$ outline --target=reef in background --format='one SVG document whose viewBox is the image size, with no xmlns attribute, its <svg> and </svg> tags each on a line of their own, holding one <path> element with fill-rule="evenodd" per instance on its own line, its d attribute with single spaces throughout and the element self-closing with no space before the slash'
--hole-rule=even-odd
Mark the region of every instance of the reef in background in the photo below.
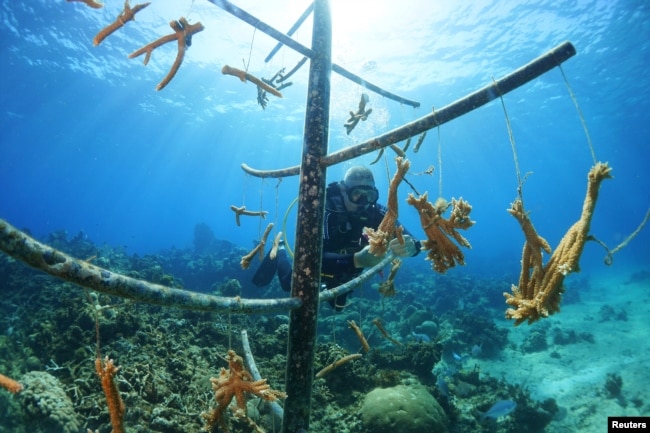
<svg viewBox="0 0 650 433">
<path fill-rule="evenodd" d="M 222 358 L 230 347 L 240 350 L 239 331 L 245 328 L 251 337 L 252 350 L 262 374 L 274 389 L 283 389 L 288 315 L 232 316 L 162 308 L 96 294 L 38 272 L 2 254 L 0 264 L 0 372 L 27 383 L 26 392 L 13 396 L 0 390 L 0 433 L 61 431 L 73 433 L 90 429 L 105 433 L 111 430 L 105 399 L 93 365 L 96 354 L 96 316 L 99 320 L 100 352 L 122 366 L 116 379 L 127 410 L 124 424 L 128 432 L 181 433 L 200 430 L 204 424 L 200 414 L 215 407 L 210 381 L 226 363 Z M 366 395 L 378 387 L 423 386 L 445 412 L 445 429 L 455 432 L 484 431 L 489 432 L 542 431 L 559 410 L 553 401 L 534 402 L 523 387 L 482 373 L 475 362 L 484 357 L 496 357 L 508 343 L 508 332 L 497 327 L 488 316 L 493 313 L 490 297 L 470 295 L 491 292 L 485 288 L 500 282 L 464 278 L 445 282 L 432 289 L 435 276 L 425 277 L 411 270 L 400 274 L 398 293 L 394 298 L 381 298 L 372 287 L 356 288 L 352 306 L 337 314 L 326 305 L 322 305 L 315 371 L 348 354 L 359 352 L 359 341 L 346 322 L 355 319 L 369 340 L 370 352 L 314 382 L 311 432 L 367 433 L 360 410 Z M 54 247 L 117 272 L 163 284 L 227 296 L 262 297 L 286 297 L 275 281 L 263 291 L 249 283 L 254 271 L 243 271 L 239 265 L 244 249 L 216 239 L 207 225 L 196 225 L 194 248 L 166 250 L 152 256 L 127 255 L 122 249 L 95 246 L 82 232 L 70 240 L 63 230 L 52 234 L 45 241 Z M 263 402 L 250 398 L 247 414 L 268 431 L 277 431 L 279 425 Z M 506 399 L 516 402 L 516 411 L 498 422 L 481 416 L 496 401 Z M 379 317 L 400 346 L 382 337 L 371 321 Z M 250 432 L 250 427 L 231 417 L 231 432 Z M 464 286 L 463 297 L 448 295 L 460 288 L 449 285 Z M 52 398 L 66 405 L 51 406 Z"/>
</svg>

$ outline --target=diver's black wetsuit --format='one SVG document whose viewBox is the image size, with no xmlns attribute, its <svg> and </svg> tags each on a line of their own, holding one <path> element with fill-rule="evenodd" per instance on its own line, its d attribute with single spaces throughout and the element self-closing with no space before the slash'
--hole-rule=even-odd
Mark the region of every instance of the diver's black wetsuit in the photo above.
<svg viewBox="0 0 650 433">
<path fill-rule="evenodd" d="M 354 262 L 354 254 L 364 248 L 368 243 L 367 239 L 363 234 L 363 227 L 369 227 L 375 229 L 379 226 L 387 210 L 385 206 L 375 203 L 362 212 L 350 212 L 346 209 L 338 182 L 328 184 L 326 192 L 326 206 L 324 218 L 323 248 L 321 270 L 321 282 L 327 288 L 334 288 L 349 281 L 362 273 L 364 269 L 355 267 Z M 290 292 L 292 269 L 291 264 L 285 250 L 281 250 L 278 255 L 277 273 L 282 289 Z M 345 306 L 347 292 L 331 301 L 332 306 L 338 310 Z M 416 256 L 420 250 L 420 243 L 416 240 Z M 404 234 L 410 234 L 405 229 Z M 401 225 L 396 221 L 396 226 Z"/>
</svg>

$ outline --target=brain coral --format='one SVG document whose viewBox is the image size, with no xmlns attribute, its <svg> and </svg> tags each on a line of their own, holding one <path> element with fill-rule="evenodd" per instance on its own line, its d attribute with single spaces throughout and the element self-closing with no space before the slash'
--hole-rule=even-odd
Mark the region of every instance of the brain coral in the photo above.
<svg viewBox="0 0 650 433">
<path fill-rule="evenodd" d="M 413 385 L 400 385 L 389 388 L 377 388 L 366 395 L 361 411 L 363 422 L 367 430 L 376 433 L 443 433 L 447 432 L 446 423 L 446 417 L 444 411 L 430 393 L 420 384 Z"/>
</svg>

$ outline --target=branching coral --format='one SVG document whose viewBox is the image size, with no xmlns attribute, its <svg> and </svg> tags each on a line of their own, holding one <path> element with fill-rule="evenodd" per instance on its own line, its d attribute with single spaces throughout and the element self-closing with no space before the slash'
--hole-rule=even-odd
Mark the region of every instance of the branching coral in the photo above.
<svg viewBox="0 0 650 433">
<path fill-rule="evenodd" d="M 237 226 L 240 226 L 240 215 L 251 216 L 260 216 L 264 220 L 269 211 L 253 211 L 247 210 L 245 206 L 238 207 L 234 205 L 229 206 L 234 213 L 235 211 L 236 222 Z"/>
<path fill-rule="evenodd" d="M 542 252 L 551 253 L 551 249 L 547 242 L 536 232 L 520 199 L 515 200 L 508 211 L 512 215 L 519 221 L 526 239 L 522 256 L 522 266 L 518 286 L 512 286 L 512 294 L 504 293 L 507 304 L 515 308 L 509 308 L 506 312 L 506 318 L 515 320 L 515 326 L 527 320 L 529 324 L 559 311 L 564 279 L 569 273 L 579 271 L 579 260 L 586 242 L 589 238 L 590 225 L 602 180 L 611 178 L 611 168 L 605 163 L 598 163 L 588 172 L 588 185 L 580 219 L 569 228 L 545 266 L 542 262 Z"/>
<path fill-rule="evenodd" d="M 243 82 L 249 81 L 253 83 L 263 90 L 272 94 L 280 98 L 284 97 L 279 91 L 263 81 L 245 71 L 226 65 L 222 66 L 222 74 L 227 75 L 231 75 L 239 78 Z"/>
<path fill-rule="evenodd" d="M 369 101 L 369 98 L 367 94 L 363 93 L 360 100 L 357 112 L 349 111 L 350 117 L 344 125 L 346 129 L 346 133 L 349 135 L 352 130 L 356 127 L 360 120 L 365 121 L 372 112 L 372 109 L 365 110 L 366 105 Z"/>
<path fill-rule="evenodd" d="M 428 194 L 426 192 L 417 199 L 413 194 L 409 194 L 407 202 L 416 208 L 420 216 L 421 224 L 428 238 L 423 243 L 423 249 L 428 250 L 427 259 L 432 261 L 432 267 L 436 272 L 445 273 L 447 269 L 454 267 L 456 263 L 464 265 L 464 256 L 459 247 L 448 237 L 453 237 L 460 246 L 471 248 L 470 243 L 455 229 L 467 229 L 475 223 L 468 217 L 472 209 L 470 204 L 462 199 L 452 199 L 452 211 L 449 219 L 444 219 L 442 215 L 448 207 L 446 201 L 438 200 L 435 205 L 427 201 Z"/>
<path fill-rule="evenodd" d="M 354 320 L 349 320 L 348 323 L 349 328 L 353 330 L 355 333 L 361 344 L 363 349 L 366 353 L 370 351 L 370 347 L 364 334 L 360 327 L 358 326 Z"/>
<path fill-rule="evenodd" d="M 97 34 L 93 40 L 93 44 L 96 46 L 100 44 L 105 38 L 126 24 L 126 23 L 135 19 L 135 14 L 149 5 L 150 2 L 139 4 L 131 8 L 128 0 L 125 0 L 124 10 L 119 14 L 115 21 L 104 28 Z"/>
<path fill-rule="evenodd" d="M 357 353 L 355 354 L 347 355 L 335 361 L 324 368 L 317 372 L 315 376 L 317 379 L 322 377 L 330 373 L 334 370 L 347 363 L 354 360 L 360 359 L 362 356 L 362 354 Z"/>
<path fill-rule="evenodd" d="M 103 8 L 104 4 L 100 2 L 93 0 L 66 0 L 69 2 L 80 2 L 85 4 L 90 7 L 95 9 L 99 9 Z"/>
<path fill-rule="evenodd" d="M 112 427 L 112 433 L 124 433 L 124 429 L 123 425 L 125 410 L 125 406 L 122 400 L 116 383 L 114 378 L 120 368 L 114 365 L 114 361 L 106 357 L 103 362 L 99 356 L 95 359 L 96 372 L 100 379 L 107 403 Z"/>
<path fill-rule="evenodd" d="M 182 64 L 187 47 L 191 46 L 192 38 L 194 34 L 204 30 L 204 26 L 199 22 L 191 24 L 182 16 L 178 21 L 172 20 L 169 25 L 174 30 L 173 34 L 164 36 L 132 53 L 128 57 L 131 59 L 146 53 L 144 63 L 144 65 L 147 65 L 151 57 L 153 50 L 166 43 L 176 40 L 178 43 L 178 50 L 176 58 L 169 72 L 157 86 L 156 90 L 162 90 L 173 78 Z"/>
<path fill-rule="evenodd" d="M 379 285 L 379 289 L 378 290 L 381 295 L 385 297 L 390 297 L 395 296 L 396 292 L 394 284 L 394 280 L 398 270 L 401 266 L 402 262 L 400 258 L 394 258 L 391 262 L 391 267 L 389 275 L 387 279 Z"/>
<path fill-rule="evenodd" d="M 267 240 L 269 234 L 274 225 L 273 223 L 269 223 L 266 228 L 258 245 L 252 249 L 249 253 L 242 257 L 240 264 L 243 269 L 247 269 L 250 267 L 250 263 L 255 256 L 255 255 L 259 255 L 261 261 L 264 256 L 265 247 Z"/>
<path fill-rule="evenodd" d="M 369 252 L 377 256 L 383 256 L 386 252 L 388 248 L 388 242 L 397 234 L 401 235 L 401 231 L 397 233 L 395 226 L 398 216 L 398 208 L 397 189 L 410 167 L 410 161 L 397 156 L 396 158 L 397 170 L 390 182 L 387 204 L 387 212 L 376 230 L 368 227 L 364 227 L 364 234 L 368 236 L 368 240 L 370 247 Z"/>
<path fill-rule="evenodd" d="M 1 374 L 0 375 L 0 388 L 4 388 L 10 392 L 15 394 L 23 390 L 23 385 L 16 381 L 8 377 Z"/>
<path fill-rule="evenodd" d="M 247 418 L 246 411 L 246 394 L 253 394 L 267 401 L 274 401 L 280 398 L 286 398 L 286 393 L 279 391 L 270 389 L 270 385 L 267 384 L 267 379 L 262 379 L 257 381 L 253 381 L 251 374 L 245 370 L 242 357 L 238 356 L 233 350 L 228 350 L 226 358 L 229 367 L 228 369 L 222 368 L 220 372 L 219 377 L 210 379 L 217 403 L 217 407 L 209 414 L 202 414 L 207 423 L 206 428 L 207 431 L 212 431 L 217 424 L 226 432 L 230 431 L 224 413 L 234 397 L 237 406 L 234 415 L 240 418 Z"/>
</svg>

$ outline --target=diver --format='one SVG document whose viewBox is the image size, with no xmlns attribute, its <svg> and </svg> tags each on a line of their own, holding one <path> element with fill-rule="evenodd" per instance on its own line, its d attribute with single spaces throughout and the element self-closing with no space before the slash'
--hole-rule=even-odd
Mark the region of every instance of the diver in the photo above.
<svg viewBox="0 0 650 433">
<path fill-rule="evenodd" d="M 330 183 L 326 190 L 326 206 L 324 218 L 324 224 L 321 273 L 321 282 L 325 288 L 334 288 L 351 280 L 361 274 L 363 270 L 379 263 L 383 258 L 370 253 L 367 239 L 362 232 L 364 227 L 377 229 L 387 211 L 385 206 L 377 203 L 379 195 L 372 172 L 368 168 L 361 166 L 354 166 L 347 171 L 342 181 Z M 276 260 L 267 255 L 254 275 L 252 282 L 259 287 L 269 284 L 277 273 L 281 288 L 288 293 L 291 289 L 292 265 L 285 249 L 282 245 L 277 252 Z M 389 248 L 395 256 L 408 257 L 417 255 L 421 248 L 420 242 L 415 239 L 404 229 L 403 245 L 396 239 L 389 241 Z M 347 292 L 329 302 L 336 311 L 340 311 L 346 306 Z"/>
</svg>

